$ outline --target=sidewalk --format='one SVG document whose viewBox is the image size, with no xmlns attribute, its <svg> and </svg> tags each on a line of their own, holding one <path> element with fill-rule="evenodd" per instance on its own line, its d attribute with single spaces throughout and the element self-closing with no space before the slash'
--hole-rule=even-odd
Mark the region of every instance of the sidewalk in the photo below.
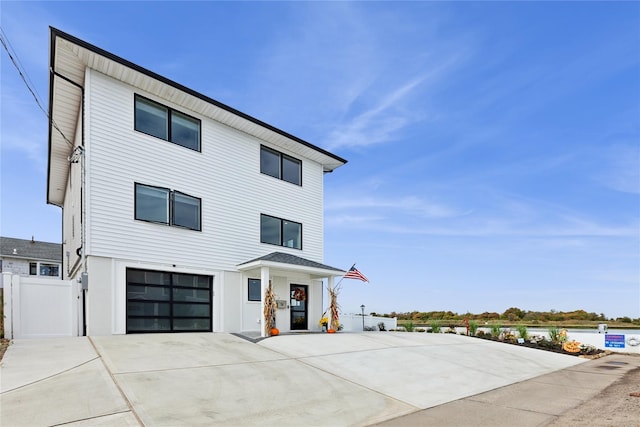
<svg viewBox="0 0 640 427">
<path fill-rule="evenodd" d="M 391 427 L 428 425 L 439 426 L 546 426 L 552 424 L 566 426 L 598 426 L 635 427 L 640 426 L 640 397 L 629 397 L 627 393 L 615 396 L 615 400 L 638 399 L 633 409 L 626 409 L 613 408 L 613 415 L 609 420 L 602 414 L 592 414 L 597 418 L 585 419 L 581 416 L 560 418 L 563 414 L 598 397 L 601 392 L 631 371 L 640 369 L 640 357 L 633 355 L 611 354 L 604 357 L 528 380 L 401 417 L 378 424 L 380 426 Z M 634 389 L 640 392 L 640 381 Z"/>
<path fill-rule="evenodd" d="M 567 410 L 591 398 L 632 369 L 640 366 L 640 358 L 614 355 L 591 361 L 564 355 L 448 334 L 404 334 L 382 333 L 290 335 L 274 337 L 254 343 L 229 334 L 155 334 L 28 340 L 16 340 L 5 354 L 0 371 L 0 426 L 68 425 L 73 426 L 176 426 L 204 425 L 263 426 L 311 425 L 326 426 L 409 425 L 515 425 L 524 426 L 545 425 Z"/>
</svg>

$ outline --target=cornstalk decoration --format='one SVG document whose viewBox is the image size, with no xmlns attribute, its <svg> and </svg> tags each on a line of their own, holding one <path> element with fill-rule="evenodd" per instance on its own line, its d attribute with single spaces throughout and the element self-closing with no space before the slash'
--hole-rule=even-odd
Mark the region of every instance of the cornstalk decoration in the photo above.
<svg viewBox="0 0 640 427">
<path fill-rule="evenodd" d="M 337 330 L 339 325 L 339 306 L 337 302 L 338 288 L 329 288 L 328 290 L 330 302 L 329 305 L 329 329 Z"/>
<path fill-rule="evenodd" d="M 277 306 L 271 280 L 269 280 L 269 284 L 265 292 L 264 301 L 264 312 L 265 324 L 264 326 L 266 335 L 271 337 L 271 331 L 274 326 L 275 328 L 275 315 Z"/>
</svg>

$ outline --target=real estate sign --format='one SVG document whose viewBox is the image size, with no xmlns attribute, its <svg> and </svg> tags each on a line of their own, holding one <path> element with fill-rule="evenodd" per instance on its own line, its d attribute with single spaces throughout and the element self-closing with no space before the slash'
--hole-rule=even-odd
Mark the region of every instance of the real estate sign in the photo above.
<svg viewBox="0 0 640 427">
<path fill-rule="evenodd" d="M 625 335 L 619 334 L 606 334 L 605 337 L 605 348 L 625 348 Z"/>
</svg>

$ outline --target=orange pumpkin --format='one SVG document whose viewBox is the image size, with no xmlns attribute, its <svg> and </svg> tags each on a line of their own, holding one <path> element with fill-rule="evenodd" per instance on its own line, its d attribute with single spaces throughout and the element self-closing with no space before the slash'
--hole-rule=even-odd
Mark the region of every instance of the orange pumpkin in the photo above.
<svg viewBox="0 0 640 427">
<path fill-rule="evenodd" d="M 271 336 L 275 336 L 279 335 L 279 329 L 275 328 L 272 328 L 270 332 L 271 334 Z"/>
</svg>

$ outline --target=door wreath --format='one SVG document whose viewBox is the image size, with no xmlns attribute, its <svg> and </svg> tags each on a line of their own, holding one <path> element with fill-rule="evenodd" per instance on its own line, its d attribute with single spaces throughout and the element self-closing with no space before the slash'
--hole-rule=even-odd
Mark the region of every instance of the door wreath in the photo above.
<svg viewBox="0 0 640 427">
<path fill-rule="evenodd" d="M 303 288 L 296 288 L 293 293 L 293 298 L 297 301 L 304 301 L 306 300 L 306 296 L 305 292 Z"/>
</svg>

